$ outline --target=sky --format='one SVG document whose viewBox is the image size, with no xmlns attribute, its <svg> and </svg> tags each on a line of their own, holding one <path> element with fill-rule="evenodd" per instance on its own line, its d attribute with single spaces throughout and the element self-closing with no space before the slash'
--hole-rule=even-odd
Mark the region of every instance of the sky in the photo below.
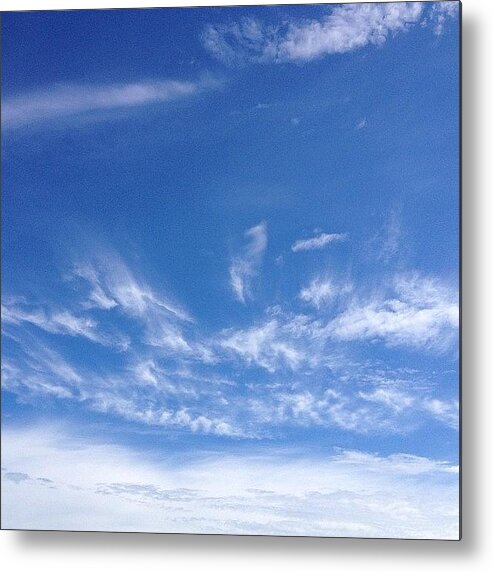
<svg viewBox="0 0 493 572">
<path fill-rule="evenodd" d="M 404 2 L 390 3 L 3 13 L 2 26 L 2 527 L 7 528 L 457 539 L 459 534 L 458 435 L 459 389 L 459 2 Z"/>
</svg>

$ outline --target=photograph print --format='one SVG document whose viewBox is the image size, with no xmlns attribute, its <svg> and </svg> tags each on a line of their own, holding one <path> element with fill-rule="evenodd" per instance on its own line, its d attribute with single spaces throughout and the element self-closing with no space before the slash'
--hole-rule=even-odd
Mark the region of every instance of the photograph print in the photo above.
<svg viewBox="0 0 493 572">
<path fill-rule="evenodd" d="M 2 144 L 2 310 L 1 524 L 3 529 L 460 540 L 460 2 L 434 1 L 2 12 L 1 140 Z"/>
</svg>

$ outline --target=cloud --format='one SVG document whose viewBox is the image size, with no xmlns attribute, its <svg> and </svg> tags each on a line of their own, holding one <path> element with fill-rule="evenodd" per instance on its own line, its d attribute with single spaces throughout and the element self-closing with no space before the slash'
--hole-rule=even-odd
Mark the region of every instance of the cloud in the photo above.
<svg viewBox="0 0 493 572">
<path fill-rule="evenodd" d="M 313 238 L 307 239 L 302 239 L 298 240 L 292 245 L 291 250 L 294 252 L 298 252 L 312 250 L 318 250 L 322 249 L 326 247 L 330 244 L 334 242 L 344 241 L 347 240 L 348 236 L 346 233 L 335 233 L 331 234 L 325 233 L 321 233 Z"/>
<path fill-rule="evenodd" d="M 214 359 L 209 350 L 189 339 L 185 330 L 187 324 L 193 323 L 193 319 L 186 310 L 176 302 L 163 295 L 159 294 L 144 281 L 137 278 L 117 253 L 102 249 L 98 253 L 91 256 L 75 265 L 69 278 L 83 285 L 87 291 L 87 299 L 82 306 L 88 309 L 95 308 L 111 312 L 118 311 L 143 325 L 146 343 L 172 353 L 187 354 L 206 361 Z"/>
<path fill-rule="evenodd" d="M 327 55 L 345 53 L 371 45 L 381 45 L 396 34 L 405 32 L 420 20 L 425 9 L 422 2 L 400 2 L 398 3 L 372 3 L 350 4 L 334 6 L 326 15 L 319 19 L 294 19 L 275 25 L 268 25 L 255 18 L 244 18 L 237 22 L 225 24 L 208 25 L 203 32 L 202 39 L 205 48 L 215 57 L 225 63 L 231 65 L 250 63 L 288 62 L 299 63 L 309 62 Z"/>
<path fill-rule="evenodd" d="M 215 85 L 212 80 L 190 81 L 164 80 L 129 83 L 102 85 L 53 85 L 42 90 L 19 95 L 15 97 L 6 99 L 2 103 L 2 125 L 6 128 L 20 127 L 43 121 L 54 121 L 64 117 L 71 117 L 82 114 L 122 109 L 167 102 L 189 97 L 204 89 Z"/>
<path fill-rule="evenodd" d="M 99 308 L 109 310 L 113 308 L 120 308 L 125 312 L 134 316 L 143 316 L 152 309 L 161 309 L 168 314 L 179 320 L 186 321 L 193 321 L 188 313 L 177 304 L 161 295 L 157 295 L 149 285 L 135 277 L 133 273 L 117 253 L 107 250 L 89 256 L 86 260 L 75 265 L 71 276 L 82 279 L 90 286 L 89 302 Z"/>
<path fill-rule="evenodd" d="M 292 369 L 296 369 L 304 359 L 304 355 L 287 339 L 277 321 L 273 319 L 259 326 L 253 326 L 245 330 L 231 330 L 224 332 L 219 342 L 220 346 L 225 349 L 233 352 L 242 358 L 247 364 L 259 366 L 271 372 L 276 371 L 280 366 L 284 365 Z"/>
<path fill-rule="evenodd" d="M 426 399 L 423 403 L 423 409 L 430 413 L 438 420 L 452 428 L 458 430 L 459 424 L 459 402 L 456 400 L 445 401 L 437 399 Z"/>
<path fill-rule="evenodd" d="M 360 434 L 407 435 L 430 421 L 430 417 L 453 430 L 458 429 L 456 404 L 452 401 L 441 401 L 435 396 L 440 395 L 441 387 L 435 377 L 423 371 L 394 368 L 383 368 L 377 359 L 373 362 L 351 362 L 343 356 L 322 368 L 318 367 L 312 368 L 306 362 L 289 376 L 276 369 L 270 383 L 263 382 L 248 384 L 250 392 L 246 394 L 251 415 L 257 425 L 263 424 L 275 431 L 289 427 L 305 428 L 316 427 L 330 429 L 340 429 Z M 312 349 L 309 345 L 304 351 L 311 356 L 321 348 Z M 333 351 L 329 344 L 324 351 L 330 355 Z"/>
<path fill-rule="evenodd" d="M 366 128 L 368 125 L 367 119 L 365 118 L 363 118 L 357 122 L 356 127 L 355 125 L 356 130 L 360 130 Z"/>
<path fill-rule="evenodd" d="M 14 483 L 18 484 L 31 478 L 26 473 L 14 472 L 7 472 L 2 475 L 3 479 L 14 482 Z"/>
<path fill-rule="evenodd" d="M 284 386 L 276 390 L 272 390 L 267 394 L 251 399 L 250 406 L 259 420 L 273 426 L 302 427 L 307 428 L 312 427 L 335 428 L 362 434 L 383 432 L 388 434 L 391 426 L 389 416 L 376 409 L 371 410 L 349 393 L 343 393 L 333 388 L 325 389 L 297 389 L 301 384 L 294 383 L 295 390 L 289 391 Z"/>
<path fill-rule="evenodd" d="M 86 399 L 91 405 L 92 409 L 99 412 L 115 414 L 123 419 L 145 425 L 173 429 L 184 430 L 192 433 L 209 434 L 227 437 L 241 437 L 245 436 L 241 430 L 232 426 L 223 416 L 215 417 L 214 412 L 210 412 L 213 404 L 210 399 L 202 399 L 199 404 L 188 401 L 189 408 L 185 404 L 173 406 L 168 405 L 165 395 L 160 392 L 147 392 L 139 395 L 139 391 L 135 387 L 130 392 L 124 390 L 124 379 L 119 380 L 120 389 L 105 390 L 104 385 L 101 389 L 89 390 Z M 195 411 L 191 411 L 192 406 Z"/>
<path fill-rule="evenodd" d="M 294 299 L 266 308 L 262 316 L 244 325 L 228 327 L 205 334 L 187 310 L 169 296 L 156 291 L 112 250 L 101 248 L 79 260 L 64 277 L 69 286 L 65 310 L 52 309 L 50 303 L 34 305 L 22 298 L 5 297 L 3 327 L 10 344 L 5 346 L 2 367 L 4 387 L 24 402 L 70 400 L 87 410 L 111 414 L 129 422 L 149 427 L 165 427 L 168 432 L 209 434 L 232 438 L 256 438 L 282 434 L 291 427 L 336 428 L 359 433 L 406 432 L 433 419 L 455 429 L 454 409 L 438 392 L 420 385 L 410 390 L 408 381 L 398 383 L 371 370 L 379 367 L 354 362 L 354 350 L 362 344 L 381 342 L 389 348 L 404 347 L 439 355 L 457 346 L 457 292 L 437 280 L 420 274 L 397 275 L 370 290 L 364 283 L 357 287 L 338 286 L 323 276 L 315 277 Z M 248 241 L 234 262 L 241 261 L 244 296 L 252 291 L 250 282 L 258 271 L 267 242 L 265 222 L 246 231 Z M 65 354 L 65 346 L 54 346 L 59 341 L 36 330 L 97 341 L 104 348 L 85 345 L 83 354 Z"/>
<path fill-rule="evenodd" d="M 92 369 L 85 364 L 79 368 L 68 362 L 52 349 L 35 342 L 30 345 L 24 340 L 21 347 L 22 351 L 14 360 L 5 357 L 2 362 L 2 372 L 3 390 L 15 393 L 25 402 L 46 402 L 46 398 L 68 399 L 78 402 L 93 411 L 110 413 L 128 421 L 150 426 L 163 427 L 195 433 L 212 434 L 230 437 L 242 437 L 244 432 L 239 428 L 233 427 L 231 414 L 226 407 L 218 408 L 216 403 L 222 392 L 213 382 L 206 384 L 203 379 L 175 371 L 169 373 L 154 360 L 139 361 L 132 367 L 121 369 L 116 368 L 101 373 L 96 368 Z"/>
<path fill-rule="evenodd" d="M 439 36 L 443 33 L 445 25 L 447 19 L 454 18 L 458 15 L 460 7 L 460 3 L 455 1 L 438 1 L 433 3 L 427 22 L 428 21 L 433 25 L 433 31 L 435 35 Z"/>
<path fill-rule="evenodd" d="M 363 465 L 371 472 L 378 472 L 382 471 L 396 474 L 407 475 L 416 475 L 434 473 L 441 473 L 458 474 L 459 470 L 458 466 L 447 462 L 434 460 L 429 458 L 410 454 L 397 453 L 386 456 L 381 456 L 376 454 L 354 450 L 343 450 L 335 457 L 335 462 L 342 464 L 353 465 Z"/>
<path fill-rule="evenodd" d="M 388 537 L 457 539 L 459 531 L 458 498 L 458 470 L 454 463 L 399 451 L 387 456 L 355 450 L 340 450 L 320 456 L 307 451 L 283 450 L 283 454 L 274 447 L 238 449 L 236 454 L 212 451 L 177 457 L 172 453 L 152 455 L 114 444 L 105 444 L 95 438 L 74 437 L 67 426 L 6 428 L 2 431 L 2 460 L 9 473 L 20 473 L 31 477 L 17 482 L 2 478 L 2 523 L 5 528 L 15 528 L 166 532 Z M 36 479 L 39 474 L 53 482 L 48 487 Z"/>
<path fill-rule="evenodd" d="M 370 242 L 376 248 L 376 259 L 387 264 L 399 254 L 403 249 L 403 231 L 400 213 L 394 209 L 390 211 L 387 221 L 379 232 Z"/>
<path fill-rule="evenodd" d="M 351 290 L 350 286 L 345 286 L 341 288 L 336 288 L 330 279 L 317 277 L 313 279 L 308 286 L 303 287 L 298 296 L 303 302 L 307 302 L 317 308 L 335 298 L 350 291 Z"/>
<path fill-rule="evenodd" d="M 413 273 L 405 275 L 396 275 L 390 282 L 390 287 L 383 284 L 369 295 L 364 288 L 354 289 L 349 286 L 340 287 L 336 293 L 330 282 L 315 279 L 298 297 L 304 301 L 309 301 L 317 310 L 316 314 L 287 312 L 278 306 L 268 308 L 262 321 L 249 327 L 225 329 L 216 336 L 217 354 L 221 355 L 220 348 L 226 349 L 232 357 L 236 356 L 249 366 L 260 367 L 272 373 L 287 367 L 296 372 L 302 365 L 305 370 L 322 370 L 326 367 L 332 367 L 330 356 L 342 347 L 349 348 L 347 342 L 383 342 L 388 348 L 401 347 L 441 354 L 455 347 L 458 333 L 458 308 L 457 291 L 432 278 Z M 323 304 L 333 296 L 342 296 L 343 303 L 334 308 Z"/>
<path fill-rule="evenodd" d="M 249 241 L 239 255 L 233 258 L 229 271 L 230 277 L 230 285 L 236 299 L 243 303 L 252 298 L 252 281 L 258 274 L 259 268 L 262 262 L 264 253 L 267 246 L 267 227 L 265 221 L 245 231 L 245 238 Z"/>
<path fill-rule="evenodd" d="M 394 410 L 398 413 L 413 406 L 416 401 L 414 397 L 392 388 L 381 387 L 369 393 L 361 392 L 358 395 L 365 400 L 377 403 L 381 403 Z"/>
<path fill-rule="evenodd" d="M 25 337 L 17 342 L 22 349 L 22 354 L 13 359 L 4 355 L 2 362 L 2 374 L 3 390 L 14 392 L 24 401 L 50 396 L 60 399 L 78 398 L 80 394 L 78 388 L 83 381 L 83 377 L 80 372 L 57 352 L 34 339 L 26 339 Z"/>
<path fill-rule="evenodd" d="M 351 363 L 344 354 L 338 355 L 324 322 L 299 315 L 286 315 L 273 309 L 267 321 L 249 328 L 224 330 L 213 342 L 219 364 L 197 361 L 187 354 L 171 355 L 135 347 L 122 364 L 102 368 L 91 366 L 90 353 L 78 367 L 47 346 L 39 343 L 35 337 L 18 339 L 18 351 L 5 353 L 2 363 L 3 390 L 15 393 L 23 402 L 45 402 L 50 399 L 70 399 L 89 410 L 110 414 L 132 423 L 150 427 L 165 427 L 168 431 L 217 435 L 223 437 L 249 439 L 283 434 L 289 427 L 309 428 L 316 426 L 327 429 L 336 428 L 358 433 L 405 433 L 426 422 L 423 411 L 455 430 L 453 403 L 438 400 L 434 386 L 422 380 L 423 374 L 417 371 L 383 371 L 381 364 Z M 220 375 L 229 366 L 230 379 Z M 244 388 L 238 392 L 238 382 Z"/>
<path fill-rule="evenodd" d="M 31 324 L 51 334 L 66 335 L 85 338 L 93 342 L 106 346 L 110 346 L 123 350 L 127 348 L 128 340 L 124 337 L 106 334 L 100 331 L 99 324 L 94 318 L 86 316 L 78 316 L 65 309 L 52 309 L 48 310 L 41 307 L 35 308 L 26 304 L 20 303 L 15 301 L 11 302 L 7 301 L 2 306 L 2 319 L 4 323 L 14 325 Z"/>
<path fill-rule="evenodd" d="M 398 276 L 394 281 L 394 297 L 384 298 L 379 295 L 367 301 L 353 301 L 349 307 L 328 324 L 326 333 L 336 339 L 347 341 L 382 340 L 389 346 L 406 346 L 438 351 L 446 351 L 452 347 L 457 338 L 459 315 L 459 309 L 456 290 L 447 288 L 432 279 L 416 275 Z"/>
</svg>

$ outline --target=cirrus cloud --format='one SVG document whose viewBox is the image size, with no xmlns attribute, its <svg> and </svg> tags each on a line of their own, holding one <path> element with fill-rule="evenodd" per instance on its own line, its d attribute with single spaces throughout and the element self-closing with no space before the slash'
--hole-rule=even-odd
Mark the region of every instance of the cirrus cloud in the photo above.
<svg viewBox="0 0 493 572">
<path fill-rule="evenodd" d="M 302 64 L 328 55 L 346 53 L 371 45 L 379 46 L 398 34 L 403 33 L 419 22 L 426 23 L 429 18 L 434 24 L 435 33 L 440 34 L 446 18 L 455 16 L 457 2 L 433 2 L 434 6 L 428 9 L 423 2 L 391 2 L 389 3 L 362 3 L 335 5 L 320 19 L 294 19 L 274 24 L 268 24 L 256 18 L 244 18 L 236 22 L 209 24 L 202 33 L 202 40 L 205 47 L 214 57 L 229 65 L 252 63 L 284 63 L 288 62 Z"/>
</svg>

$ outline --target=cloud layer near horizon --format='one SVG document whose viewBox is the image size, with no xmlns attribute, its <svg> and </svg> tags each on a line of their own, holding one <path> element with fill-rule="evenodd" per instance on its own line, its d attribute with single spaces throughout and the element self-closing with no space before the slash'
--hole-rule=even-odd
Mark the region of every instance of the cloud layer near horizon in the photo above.
<svg viewBox="0 0 493 572">
<path fill-rule="evenodd" d="M 2 433 L 2 485 L 3 527 L 44 529 L 242 534 L 260 534 L 426 538 L 458 538 L 457 499 L 458 468 L 446 462 L 418 456 L 398 454 L 381 456 L 366 452 L 340 450 L 324 457 L 295 453 L 277 460 L 274 448 L 270 453 L 200 454 L 176 465 L 171 458 L 165 463 L 131 449 L 102 443 L 97 440 L 72 436 L 66 426 L 44 426 L 20 430 L 8 429 Z"/>
</svg>

